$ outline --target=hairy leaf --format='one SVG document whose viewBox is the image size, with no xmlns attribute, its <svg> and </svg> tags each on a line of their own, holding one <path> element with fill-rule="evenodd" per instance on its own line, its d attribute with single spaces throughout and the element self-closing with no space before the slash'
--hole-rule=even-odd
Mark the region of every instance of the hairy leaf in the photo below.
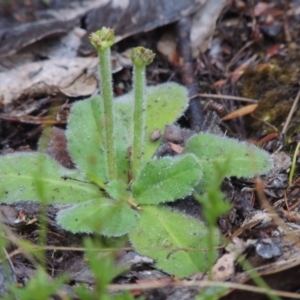
<svg viewBox="0 0 300 300">
<path fill-rule="evenodd" d="M 107 180 L 107 164 L 105 160 L 104 149 L 104 143 L 100 135 L 100 131 L 99 127 L 101 123 L 100 105 L 100 101 L 103 101 L 100 96 L 95 96 L 91 98 L 83 101 L 76 102 L 73 106 L 69 115 L 68 126 L 66 133 L 68 144 L 68 149 L 75 163 L 83 172 L 92 174 L 104 182 Z"/>
<path fill-rule="evenodd" d="M 83 172 L 93 174 L 103 181 L 107 181 L 107 174 L 105 158 L 103 154 L 103 142 L 101 139 L 99 127 L 101 123 L 100 116 L 100 101 L 103 101 L 99 95 L 95 97 L 75 103 L 72 108 L 69 118 L 67 133 L 68 145 L 69 151 L 74 161 Z M 144 161 L 148 160 L 154 153 L 161 139 L 159 138 L 155 141 L 151 140 L 151 134 L 155 129 L 162 133 L 166 124 L 172 123 L 183 113 L 187 106 L 187 93 L 185 88 L 175 83 L 169 83 L 154 87 L 146 88 L 147 102 L 147 111 L 145 129 L 145 139 L 146 145 Z M 128 171 L 130 167 L 130 147 L 132 143 L 133 127 L 133 110 L 134 96 L 132 92 L 114 99 L 115 119 L 115 132 L 116 154 L 118 169 L 118 176 L 120 180 L 128 181 Z"/>
<path fill-rule="evenodd" d="M 149 161 L 140 172 L 137 177 L 132 186 L 134 201 L 139 204 L 157 204 L 178 199 L 192 193 L 193 189 L 201 178 L 202 173 L 200 164 L 194 155 L 188 154 L 186 155 L 171 157 L 164 157 L 160 159 L 154 159 Z"/>
<path fill-rule="evenodd" d="M 208 230 L 204 223 L 180 212 L 163 206 L 144 206 L 140 216 L 139 224 L 130 232 L 129 237 L 132 244 L 137 251 L 142 254 L 155 259 L 157 268 L 176 276 L 183 277 L 191 276 L 194 272 L 204 272 L 209 266 L 207 264 L 207 253 L 202 249 L 207 249 L 207 238 Z M 219 245 L 219 234 L 216 230 L 213 235 L 214 246 Z M 215 251 L 215 256 L 218 254 Z"/>
<path fill-rule="evenodd" d="M 70 170 L 61 166 L 45 154 L 35 153 L 15 153 L 2 156 L 0 160 L 0 198 L 3 203 L 11 203 L 19 201 L 45 201 L 48 203 L 62 203 L 60 204 L 82 202 L 95 197 L 100 197 L 101 193 L 98 187 L 88 182 L 81 182 L 87 180 L 77 171 Z M 40 195 L 38 191 L 38 185 L 42 190 L 44 199 L 40 199 Z M 76 181 L 77 178 L 82 181 Z M 67 177 L 70 179 L 65 179 Z"/>
<path fill-rule="evenodd" d="M 187 107 L 188 101 L 186 88 L 175 83 L 166 83 L 158 86 L 146 88 L 146 97 L 147 107 L 146 112 L 145 137 L 145 153 L 143 159 L 143 164 L 153 156 L 161 140 L 166 125 L 172 123 L 181 116 Z M 128 171 L 130 167 L 130 151 L 129 147 L 132 145 L 133 127 L 133 114 L 134 96 L 133 92 L 131 92 L 115 99 L 115 110 L 116 114 L 115 127 L 117 162 L 119 173 L 119 179 L 128 180 Z M 158 134 L 156 140 L 150 137 L 155 130 Z"/>
<path fill-rule="evenodd" d="M 123 182 L 121 181 L 112 181 L 108 183 L 106 187 L 106 193 L 112 198 L 116 200 L 119 200 L 126 201 L 132 198 L 132 197 L 127 189 L 127 185 Z"/>
<path fill-rule="evenodd" d="M 65 229 L 74 233 L 83 232 L 87 233 L 98 232 L 106 236 L 112 236 L 116 237 L 121 236 L 129 232 L 131 228 L 135 225 L 138 219 L 137 212 L 130 207 L 126 202 L 117 202 L 107 198 L 99 198 L 75 205 L 69 208 L 64 209 L 58 213 L 57 218 L 58 223 Z"/>
<path fill-rule="evenodd" d="M 187 94 L 187 89 L 180 85 L 173 82 L 169 82 L 153 87 L 148 87 L 146 91 L 147 91 L 147 96 L 146 123 L 145 150 L 144 161 L 148 161 L 152 157 L 161 141 L 161 138 L 154 140 L 151 136 L 154 130 L 160 130 L 162 135 L 163 135 L 166 125 L 174 123 L 178 118 L 182 116 L 184 112 L 187 108 L 189 100 Z"/>
<path fill-rule="evenodd" d="M 233 139 L 204 133 L 201 133 L 190 138 L 185 147 L 185 153 L 194 153 L 200 161 L 203 168 L 203 184 L 213 179 L 213 169 L 218 165 L 226 164 L 227 167 L 225 171 L 226 176 L 249 177 L 259 174 L 265 174 L 272 168 L 273 164 L 271 157 L 267 152 L 253 145 Z"/>
<path fill-rule="evenodd" d="M 116 149 L 116 155 L 118 174 L 118 178 L 126 182 L 130 181 L 128 174 L 130 167 L 130 148 L 132 144 L 133 138 L 133 100 L 134 100 L 132 91 L 124 96 L 119 97 L 114 100 L 115 108 L 115 124 L 114 122 Z"/>
</svg>

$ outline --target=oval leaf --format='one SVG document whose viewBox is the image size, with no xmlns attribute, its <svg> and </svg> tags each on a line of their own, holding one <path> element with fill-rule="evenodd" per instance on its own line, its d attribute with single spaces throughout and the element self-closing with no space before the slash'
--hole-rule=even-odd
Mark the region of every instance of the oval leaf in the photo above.
<svg viewBox="0 0 300 300">
<path fill-rule="evenodd" d="M 160 130 L 163 135 L 166 125 L 174 123 L 184 112 L 187 108 L 189 102 L 187 89 L 183 86 L 173 82 L 169 82 L 152 87 L 148 87 L 146 95 L 147 102 L 146 119 L 145 147 L 144 162 L 148 161 L 152 157 L 161 141 L 161 138 L 155 140 L 151 139 L 152 134 L 154 130 Z"/>
<path fill-rule="evenodd" d="M 189 154 L 173 157 L 164 157 L 157 160 L 155 159 L 148 162 L 140 172 L 137 177 L 132 186 L 134 201 L 139 204 L 156 204 L 179 199 L 192 193 L 195 186 L 201 178 L 202 173 L 200 164 L 194 155 Z"/>
<path fill-rule="evenodd" d="M 76 102 L 72 107 L 68 121 L 68 126 L 66 132 L 68 147 L 70 154 L 76 164 L 83 172 L 92 174 L 100 179 L 104 182 L 107 180 L 107 166 L 104 154 L 104 144 L 102 140 L 99 127 L 101 123 L 100 105 L 100 101 L 103 101 L 99 95 L 83 101 Z"/>
<path fill-rule="evenodd" d="M 76 233 L 89 233 L 98 232 L 105 236 L 117 237 L 128 233 L 133 226 L 137 223 L 138 217 L 137 212 L 130 208 L 128 204 L 124 202 L 116 202 L 107 198 L 99 198 L 75 205 L 60 211 L 57 215 L 57 221 L 64 229 Z"/>
<path fill-rule="evenodd" d="M 235 119 L 233 118 L 241 117 L 245 115 L 249 114 L 255 111 L 258 106 L 257 102 L 256 104 L 252 104 L 245 106 L 242 107 L 228 114 L 222 118 L 223 121 L 230 120 Z"/>
<path fill-rule="evenodd" d="M 212 179 L 214 165 L 222 165 L 226 162 L 227 167 L 225 171 L 226 176 L 251 177 L 257 174 L 265 174 L 272 168 L 273 163 L 269 153 L 251 144 L 244 142 L 240 142 L 237 140 L 225 137 L 222 137 L 205 133 L 201 133 L 190 138 L 187 142 L 184 153 L 192 153 L 196 155 L 200 162 L 203 168 L 203 184 Z"/>
<path fill-rule="evenodd" d="M 156 260 L 156 267 L 170 274 L 182 277 L 187 277 L 196 272 L 202 272 L 211 267 L 207 265 L 207 253 L 204 249 L 208 249 L 207 238 L 207 234 L 213 234 L 214 248 L 220 243 L 220 237 L 218 232 L 209 233 L 207 228 L 203 222 L 172 209 L 161 206 L 144 206 L 140 216 L 139 224 L 130 232 L 129 237 L 132 244 L 137 251 Z M 217 252 L 213 250 L 209 250 L 214 252 L 217 257 Z"/>
<path fill-rule="evenodd" d="M 0 200 L 5 203 L 11 203 L 19 201 L 44 201 L 48 203 L 62 203 L 60 204 L 82 202 L 102 195 L 96 186 L 88 182 L 77 181 L 76 179 L 85 180 L 77 171 L 67 169 L 61 166 L 45 154 L 37 153 L 15 153 L 2 156 L 0 160 Z M 39 190 L 42 190 L 43 199 L 41 197 Z M 64 179 L 66 175 L 70 179 Z"/>
</svg>

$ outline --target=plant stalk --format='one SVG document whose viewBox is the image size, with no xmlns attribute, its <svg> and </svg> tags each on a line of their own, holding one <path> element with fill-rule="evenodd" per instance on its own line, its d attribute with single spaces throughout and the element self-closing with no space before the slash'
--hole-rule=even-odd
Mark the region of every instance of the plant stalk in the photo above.
<svg viewBox="0 0 300 300">
<path fill-rule="evenodd" d="M 135 179 L 141 167 L 143 154 L 144 156 L 145 137 L 146 105 L 145 86 L 146 88 L 146 77 L 145 73 L 146 65 L 150 64 L 154 60 L 155 54 L 151 50 L 141 47 L 137 47 L 132 50 L 131 56 L 134 66 L 133 70 L 134 90 L 134 111 L 133 120 L 134 120 L 132 152 L 131 157 L 131 165 L 132 175 L 133 179 Z"/>
<path fill-rule="evenodd" d="M 145 87 L 145 66 L 134 65 L 133 73 L 134 77 L 134 95 L 135 99 L 134 108 L 134 114 L 133 118 L 134 122 L 134 129 L 132 153 L 132 174 L 133 178 L 136 178 L 138 172 L 141 166 L 141 161 L 143 154 L 145 141 L 144 143 L 144 129 L 146 116 L 144 91 Z"/>
<path fill-rule="evenodd" d="M 112 82 L 111 61 L 111 57 L 110 48 L 99 51 L 98 53 L 100 61 L 100 80 L 101 94 L 103 98 L 103 117 L 102 115 L 103 125 L 102 123 L 103 130 L 102 135 L 104 139 L 105 145 L 105 151 L 107 156 L 108 174 L 109 180 L 117 179 L 116 153 L 114 137 L 114 122 L 113 99 Z"/>
<path fill-rule="evenodd" d="M 115 147 L 114 128 L 114 120 L 113 97 L 112 81 L 111 60 L 111 53 L 110 48 L 114 42 L 114 33 L 113 29 L 103 27 L 102 29 L 95 32 L 90 35 L 90 39 L 93 46 L 97 49 L 99 58 L 100 74 L 100 82 L 101 94 L 103 101 L 101 104 L 101 117 L 102 121 L 101 128 L 101 135 L 104 145 L 104 150 L 106 158 L 108 174 L 108 180 L 110 181 L 117 178 L 116 151 Z"/>
<path fill-rule="evenodd" d="M 289 186 L 291 186 L 293 182 L 293 179 L 295 171 L 297 156 L 299 151 L 300 143 L 299 141 L 298 143 L 295 150 L 293 157 L 291 168 L 289 176 Z"/>
</svg>

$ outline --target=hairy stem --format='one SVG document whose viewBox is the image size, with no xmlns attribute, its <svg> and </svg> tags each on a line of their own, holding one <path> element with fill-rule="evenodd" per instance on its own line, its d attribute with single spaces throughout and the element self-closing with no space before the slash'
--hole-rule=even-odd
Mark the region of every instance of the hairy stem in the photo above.
<svg viewBox="0 0 300 300">
<path fill-rule="evenodd" d="M 108 174 L 108 179 L 110 180 L 117 179 L 116 151 L 115 147 L 114 128 L 114 119 L 113 98 L 112 83 L 111 60 L 111 55 L 110 48 L 114 41 L 114 33 L 112 29 L 107 28 L 103 27 L 102 29 L 90 35 L 90 39 L 93 46 L 97 49 L 99 58 L 100 72 L 100 82 L 101 94 L 103 99 L 103 103 L 101 103 L 101 117 L 102 121 L 101 128 L 101 136 L 104 143 Z"/>
<path fill-rule="evenodd" d="M 108 172 L 109 180 L 117 179 L 116 153 L 115 149 L 114 126 L 114 122 L 113 99 L 111 69 L 110 48 L 100 51 L 99 50 L 100 68 L 100 80 L 101 94 L 103 98 L 103 125 L 102 123 L 103 131 L 103 135 L 105 143 L 105 147 L 107 158 Z"/>
<path fill-rule="evenodd" d="M 135 179 L 141 167 L 142 157 L 144 153 L 144 149 L 145 143 L 144 139 L 145 137 L 145 133 L 146 107 L 146 103 L 145 88 L 146 84 L 145 71 L 145 67 L 152 62 L 155 56 L 151 50 L 146 49 L 142 47 L 137 47 L 132 50 L 131 56 L 134 66 L 133 72 L 134 86 L 134 114 L 133 118 L 134 122 L 133 134 L 133 140 L 131 160 L 132 175 L 133 179 Z"/>
<path fill-rule="evenodd" d="M 141 165 L 141 159 L 143 154 L 144 148 L 144 130 L 146 115 L 144 94 L 145 80 L 145 66 L 141 66 L 135 65 L 133 70 L 134 76 L 134 93 L 135 97 L 134 112 L 134 118 L 133 116 L 134 124 L 134 131 L 132 151 L 132 172 L 133 178 L 135 178 Z"/>
</svg>

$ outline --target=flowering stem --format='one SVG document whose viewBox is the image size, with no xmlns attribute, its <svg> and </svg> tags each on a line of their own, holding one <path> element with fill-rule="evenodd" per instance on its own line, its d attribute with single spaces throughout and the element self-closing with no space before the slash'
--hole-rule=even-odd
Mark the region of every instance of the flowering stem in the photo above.
<svg viewBox="0 0 300 300">
<path fill-rule="evenodd" d="M 134 93 L 135 97 L 134 114 L 133 121 L 134 119 L 134 131 L 132 153 L 132 172 L 133 178 L 136 178 L 137 173 L 140 168 L 142 155 L 144 150 L 144 131 L 143 129 L 145 125 L 145 120 L 144 122 L 146 116 L 144 96 L 145 76 L 145 66 L 135 66 L 133 71 L 134 75 Z"/>
<path fill-rule="evenodd" d="M 107 165 L 108 175 L 108 180 L 117 179 L 116 151 L 115 147 L 114 128 L 114 119 L 113 98 L 112 83 L 111 60 L 111 55 L 110 48 L 114 42 L 114 33 L 113 29 L 103 27 L 102 29 L 95 32 L 90 35 L 90 39 L 92 44 L 98 52 L 99 59 L 100 73 L 100 83 L 101 93 L 103 100 L 101 103 L 101 118 L 102 122 L 101 127 L 101 136 L 105 146 L 105 152 Z"/>
<path fill-rule="evenodd" d="M 146 84 L 145 71 L 145 67 L 153 61 L 155 54 L 150 50 L 146 49 L 142 47 L 137 47 L 132 50 L 131 58 L 133 62 L 134 66 L 133 72 L 134 84 L 134 113 L 133 120 L 134 120 L 132 153 L 131 158 L 131 164 L 132 174 L 133 180 L 137 175 L 141 167 L 142 157 L 144 153 L 144 149 L 145 141 L 144 141 L 146 113 L 146 105 L 145 88 Z"/>
</svg>

